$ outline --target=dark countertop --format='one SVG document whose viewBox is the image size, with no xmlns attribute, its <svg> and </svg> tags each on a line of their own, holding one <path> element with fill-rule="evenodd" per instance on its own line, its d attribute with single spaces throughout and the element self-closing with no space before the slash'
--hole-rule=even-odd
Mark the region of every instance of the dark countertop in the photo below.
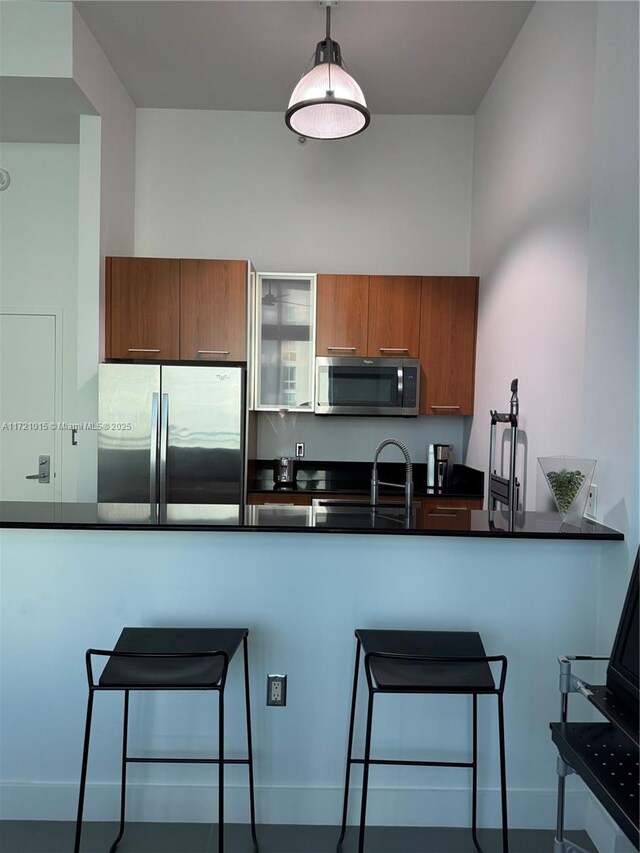
<svg viewBox="0 0 640 853">
<path fill-rule="evenodd" d="M 299 494 L 328 492 L 332 493 L 369 494 L 372 466 L 372 462 L 340 462 L 299 460 L 295 486 L 284 488 L 276 486 L 273 480 L 273 460 L 256 460 L 255 473 L 248 485 L 248 491 L 254 493 L 290 492 Z M 484 495 L 484 472 L 461 465 L 454 465 L 450 481 L 444 489 L 440 490 L 427 487 L 427 463 L 413 463 L 414 496 L 419 497 L 432 495 L 482 499 Z M 405 463 L 378 462 L 378 468 L 380 480 L 403 484 L 405 479 Z M 380 493 L 400 495 L 400 491 L 380 486 Z"/>
<path fill-rule="evenodd" d="M 242 507 L 235 505 L 170 505 L 158 520 L 148 504 L 49 503 L 39 502 L 0 502 L 0 528 L 45 529 L 162 530 L 201 530 L 257 532 L 348 533 L 499 538 L 533 538 L 596 541 L 625 539 L 623 534 L 603 525 L 583 519 L 581 528 L 563 524 L 556 513 L 525 513 L 517 517 L 514 531 L 509 532 L 505 514 L 495 511 L 492 520 L 486 511 L 469 511 L 456 529 L 434 527 L 433 516 L 415 510 L 407 521 L 403 508 L 386 505 L 374 511 L 369 507 L 351 506 L 314 508 L 301 506 L 257 505 Z"/>
</svg>

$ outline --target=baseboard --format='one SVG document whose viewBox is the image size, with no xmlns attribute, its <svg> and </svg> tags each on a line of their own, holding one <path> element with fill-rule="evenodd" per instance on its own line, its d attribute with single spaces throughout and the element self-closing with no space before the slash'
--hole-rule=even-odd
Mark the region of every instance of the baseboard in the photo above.
<svg viewBox="0 0 640 853">
<path fill-rule="evenodd" d="M 371 824 L 415 826 L 468 826 L 470 819 L 470 793 L 468 789 L 452 788 L 386 788 L 372 787 L 369 792 L 368 815 Z M 127 814 L 130 820 L 208 822 L 216 821 L 217 789 L 215 785 L 132 783 L 127 786 Z M 259 823 L 281 824 L 336 825 L 339 821 L 342 809 L 342 789 L 334 787 L 319 788 L 279 787 L 256 787 L 256 810 Z M 22 820 L 75 820 L 78 793 L 77 784 L 6 782 L 0 785 L 0 818 Z M 550 829 L 555 826 L 556 806 L 556 789 L 516 790 L 508 792 L 509 823 L 512 828 L 535 829 Z M 85 820 L 114 820 L 119 810 L 119 784 L 92 783 L 87 786 L 85 805 Z M 231 822 L 248 822 L 248 799 L 246 785 L 226 785 L 225 818 Z M 483 789 L 479 796 L 479 825 L 497 828 L 500 824 L 500 798 L 498 789 Z M 585 829 L 587 794 L 583 791 L 566 791 L 566 828 Z M 355 822 L 359 803 L 359 788 L 353 788 L 350 800 L 350 820 Z"/>
<path fill-rule="evenodd" d="M 586 815 L 584 827 L 600 853 L 635 853 L 636 848 L 632 845 L 598 801 L 591 793 L 587 791 Z"/>
</svg>

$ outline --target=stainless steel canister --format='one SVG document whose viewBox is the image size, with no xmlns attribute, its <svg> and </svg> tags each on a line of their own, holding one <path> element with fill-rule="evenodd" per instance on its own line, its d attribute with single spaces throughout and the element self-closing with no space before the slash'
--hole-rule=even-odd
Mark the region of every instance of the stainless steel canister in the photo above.
<svg viewBox="0 0 640 853">
<path fill-rule="evenodd" d="M 453 463 L 453 445 L 447 444 L 430 444 L 427 448 L 427 486 L 431 488 L 442 489 L 448 485 L 451 476 Z"/>
<path fill-rule="evenodd" d="M 290 457 L 279 457 L 274 460 L 274 471 L 273 478 L 276 486 L 290 486 L 295 483 L 297 464 L 297 459 Z"/>
</svg>

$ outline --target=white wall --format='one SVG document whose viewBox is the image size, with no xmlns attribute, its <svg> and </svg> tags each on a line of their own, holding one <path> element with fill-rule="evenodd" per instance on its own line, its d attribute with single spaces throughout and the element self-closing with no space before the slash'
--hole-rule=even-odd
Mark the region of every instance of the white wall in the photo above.
<svg viewBox="0 0 640 853">
<path fill-rule="evenodd" d="M 135 251 L 137 255 L 191 257 L 251 257 L 257 270 L 268 271 L 466 275 L 469 271 L 469 230 L 473 129 L 472 116 L 375 116 L 366 133 L 352 139 L 326 143 L 310 141 L 303 147 L 285 126 L 282 114 L 214 111 L 139 110 L 137 118 Z"/>
<path fill-rule="evenodd" d="M 633 3 L 577 3 L 536 3 L 476 115 L 470 268 L 481 276 L 476 377 L 476 411 L 507 410 L 510 378 L 520 378 L 521 424 L 526 435 L 526 501 L 531 510 L 548 495 L 539 473 L 536 457 L 550 455 L 586 455 L 597 459 L 598 519 L 630 534 L 630 553 L 638 540 L 638 86 L 637 5 Z M 475 467 L 485 467 L 490 419 L 476 416 L 471 431 L 468 462 Z"/>
<path fill-rule="evenodd" d="M 510 379 L 520 378 L 521 426 L 528 439 L 526 478 L 526 508 L 535 509 L 537 456 L 566 454 L 580 456 L 588 254 L 596 5 L 589 3 L 540 3 L 535 5 L 476 114 L 471 243 L 471 269 L 480 276 L 478 335 L 476 366 L 476 415 L 471 432 L 468 457 L 469 464 L 486 470 L 489 439 L 489 409 L 508 411 Z"/>
<path fill-rule="evenodd" d="M 581 420 L 583 453 L 598 459 L 599 515 L 605 523 L 629 533 L 630 556 L 634 554 L 639 539 L 638 474 L 638 408 L 639 404 L 638 339 L 639 278 L 638 237 L 639 230 L 638 201 L 639 138 L 638 131 L 638 4 L 634 2 L 605 3 L 598 4 L 598 25 L 589 242 L 583 408 Z"/>
</svg>

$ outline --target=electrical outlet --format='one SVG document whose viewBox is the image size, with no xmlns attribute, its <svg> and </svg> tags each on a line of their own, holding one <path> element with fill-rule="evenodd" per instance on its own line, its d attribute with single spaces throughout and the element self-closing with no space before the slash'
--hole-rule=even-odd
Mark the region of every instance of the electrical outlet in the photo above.
<svg viewBox="0 0 640 853">
<path fill-rule="evenodd" d="M 588 492 L 584 515 L 592 520 L 596 520 L 597 508 L 597 485 L 591 484 Z"/>
<path fill-rule="evenodd" d="M 305 453 L 305 446 L 304 442 L 296 442 L 295 454 L 297 458 L 303 458 Z"/>
<path fill-rule="evenodd" d="M 282 674 L 267 674 L 267 700 L 266 704 L 269 706 L 286 706 L 287 684 L 287 676 Z"/>
</svg>

